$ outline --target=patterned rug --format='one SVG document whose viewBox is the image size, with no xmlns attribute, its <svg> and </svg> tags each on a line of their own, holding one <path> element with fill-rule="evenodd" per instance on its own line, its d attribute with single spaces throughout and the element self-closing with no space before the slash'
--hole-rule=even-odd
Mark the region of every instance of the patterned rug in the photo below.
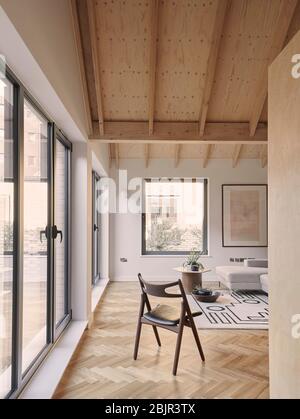
<svg viewBox="0 0 300 419">
<path fill-rule="evenodd" d="M 223 291 L 216 303 L 203 303 L 195 300 L 193 296 L 188 296 L 190 306 L 193 311 L 199 311 L 199 307 L 203 314 L 200 316 L 195 318 L 195 323 L 198 329 L 259 329 L 264 330 L 268 329 L 269 318 L 268 297 L 266 294 L 253 291 L 235 291 L 229 292 Z"/>
</svg>

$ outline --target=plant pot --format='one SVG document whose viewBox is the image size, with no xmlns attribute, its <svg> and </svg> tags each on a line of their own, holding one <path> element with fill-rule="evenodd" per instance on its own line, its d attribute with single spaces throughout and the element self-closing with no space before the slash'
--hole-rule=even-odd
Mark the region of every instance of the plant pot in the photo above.
<svg viewBox="0 0 300 419">
<path fill-rule="evenodd" d="M 199 265 L 191 265 L 190 268 L 192 272 L 198 272 L 199 270 Z"/>
</svg>

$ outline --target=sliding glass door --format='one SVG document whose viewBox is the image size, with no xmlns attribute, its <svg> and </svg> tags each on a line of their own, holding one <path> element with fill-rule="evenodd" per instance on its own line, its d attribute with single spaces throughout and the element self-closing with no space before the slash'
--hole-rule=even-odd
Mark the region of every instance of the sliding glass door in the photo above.
<svg viewBox="0 0 300 419">
<path fill-rule="evenodd" d="M 99 175 L 93 171 L 92 179 L 93 185 L 92 184 L 93 196 L 93 232 L 92 230 L 93 238 L 93 246 L 92 253 L 93 251 L 92 260 L 92 284 L 96 284 L 100 277 L 100 247 L 99 243 L 100 237 L 100 215 L 98 209 L 98 202 L 99 196 L 98 183 L 100 179 Z"/>
<path fill-rule="evenodd" d="M 12 91 L 14 91 L 12 83 L 6 78 L 0 78 L 0 398 L 4 397 L 10 392 L 12 385 L 12 352 L 13 298 L 14 266 L 15 268 L 14 249 L 14 224 L 15 220 L 14 209 L 15 197 L 14 156 L 13 123 L 14 96 Z"/>
<path fill-rule="evenodd" d="M 70 234 L 70 153 L 71 148 L 69 143 L 60 133 L 56 133 L 55 139 L 54 164 L 54 236 L 55 240 L 54 245 L 54 267 L 55 301 L 55 323 L 56 331 L 58 331 L 70 314 L 69 294 L 70 296 L 69 271 L 69 261 L 70 257 L 69 246 L 70 242 L 69 238 Z"/>
<path fill-rule="evenodd" d="M 49 231 L 50 211 L 48 195 L 50 187 L 48 173 L 48 166 L 50 162 L 49 149 L 49 137 L 48 120 L 26 99 L 24 105 L 24 207 L 23 264 L 23 338 L 22 361 L 22 372 L 24 373 L 47 345 L 47 319 L 49 315 L 47 308 L 49 281 L 49 249 L 50 242 Z"/>
<path fill-rule="evenodd" d="M 5 76 L 0 72 L 0 398 L 16 397 L 21 391 L 71 319 L 70 292 L 70 178 L 70 161 L 71 145 L 65 137 L 12 73 L 5 68 Z"/>
</svg>

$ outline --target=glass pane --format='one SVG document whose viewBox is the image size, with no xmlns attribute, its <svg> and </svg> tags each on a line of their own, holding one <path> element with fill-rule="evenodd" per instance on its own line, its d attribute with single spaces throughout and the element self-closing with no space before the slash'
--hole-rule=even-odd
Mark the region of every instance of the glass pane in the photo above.
<svg viewBox="0 0 300 419">
<path fill-rule="evenodd" d="M 153 181 L 145 183 L 145 199 L 146 229 L 145 227 L 146 249 L 147 252 L 188 252 L 194 250 L 204 250 L 203 245 L 204 197 L 204 182 L 201 180 L 180 180 Z"/>
<path fill-rule="evenodd" d="M 95 284 L 99 278 L 100 274 L 100 249 L 99 245 L 100 235 L 100 216 L 98 210 L 98 204 L 99 194 L 98 185 L 100 178 L 94 171 L 93 176 L 93 283 Z"/>
<path fill-rule="evenodd" d="M 47 342 L 47 257 L 48 247 L 46 235 L 46 229 L 48 222 L 48 181 L 47 174 L 48 138 L 48 122 L 32 106 L 29 102 L 25 100 L 24 111 L 24 273 L 23 282 L 23 336 L 22 369 L 23 373 L 44 348 Z"/>
<path fill-rule="evenodd" d="M 14 212 L 14 190 L 13 167 L 13 87 L 7 79 L 0 79 L 0 398 L 4 398 L 8 394 L 11 388 L 12 337 L 13 284 L 13 234 Z"/>
<path fill-rule="evenodd" d="M 59 235 L 55 241 L 55 276 L 56 298 L 56 324 L 57 324 L 64 319 L 67 313 L 67 300 L 66 302 L 68 284 L 66 268 L 68 264 L 66 242 L 68 232 L 67 229 L 66 217 L 67 199 L 68 195 L 66 174 L 68 169 L 67 164 L 68 164 L 67 155 L 68 152 L 63 144 L 58 140 L 56 140 L 55 180 L 55 224 L 62 235 Z"/>
</svg>

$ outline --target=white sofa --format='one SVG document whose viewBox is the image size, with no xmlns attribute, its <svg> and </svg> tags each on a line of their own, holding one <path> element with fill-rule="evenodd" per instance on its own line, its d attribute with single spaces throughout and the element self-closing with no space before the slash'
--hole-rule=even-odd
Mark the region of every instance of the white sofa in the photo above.
<svg viewBox="0 0 300 419">
<path fill-rule="evenodd" d="M 264 259 L 246 259 L 243 266 L 220 266 L 216 268 L 216 272 L 219 278 L 221 283 L 231 290 L 256 290 L 263 291 L 268 293 L 268 260 Z"/>
<path fill-rule="evenodd" d="M 268 274 L 264 274 L 260 276 L 261 286 L 262 290 L 266 293 L 268 294 L 269 292 Z"/>
</svg>

